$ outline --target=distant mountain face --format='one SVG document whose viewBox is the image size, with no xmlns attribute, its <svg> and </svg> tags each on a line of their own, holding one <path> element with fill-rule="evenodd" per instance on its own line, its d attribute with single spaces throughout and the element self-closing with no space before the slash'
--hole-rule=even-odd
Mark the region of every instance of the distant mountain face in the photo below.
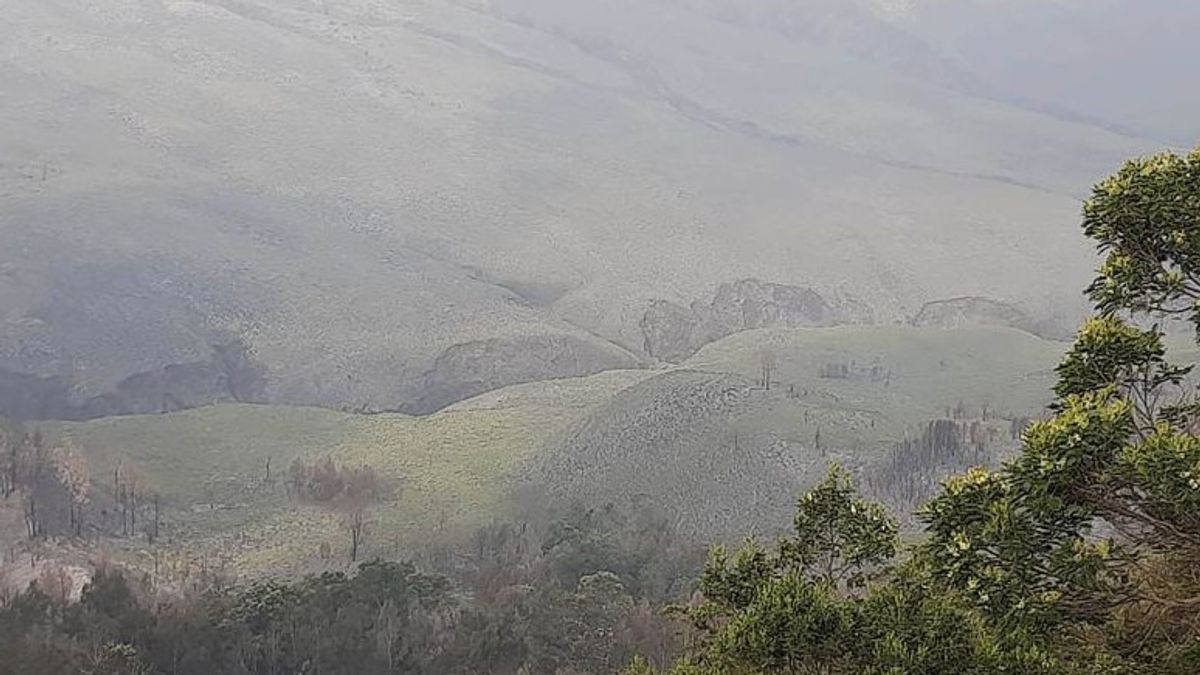
<svg viewBox="0 0 1200 675">
<path fill-rule="evenodd" d="M 505 383 L 633 365 L 648 357 L 643 319 L 655 300 L 684 306 L 740 279 L 756 278 L 830 297 L 853 297 L 881 322 L 904 320 L 933 298 L 980 295 L 1015 303 L 1036 315 L 1077 315 L 1093 257 L 1077 233 L 1078 198 L 1125 157 L 1200 136 L 1196 88 L 1187 86 L 1188 64 L 1200 61 L 1200 45 L 1182 37 L 1199 12 L 1190 2 L 731 0 L 324 0 L 111 0 L 14 0 L 0 17 L 0 411 L 34 408 L 123 410 L 240 398 L 213 352 L 235 344 L 255 382 L 252 399 L 356 408 L 424 410 Z M 1112 44 L 1137 44 L 1115 59 Z"/>
<path fill-rule="evenodd" d="M 1200 22 L 1200 4 L 1186 0 L 921 0 L 912 4 L 900 23 L 947 54 L 968 65 L 1001 99 L 1185 148 L 1194 147 L 1200 140 L 1200 91 L 1193 85 L 1198 55 L 1195 34 Z"/>
</svg>

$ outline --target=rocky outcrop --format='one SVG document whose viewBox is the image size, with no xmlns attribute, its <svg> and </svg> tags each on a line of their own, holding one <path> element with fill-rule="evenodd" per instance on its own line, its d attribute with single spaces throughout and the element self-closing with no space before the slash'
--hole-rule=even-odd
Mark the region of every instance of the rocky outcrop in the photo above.
<svg viewBox="0 0 1200 675">
<path fill-rule="evenodd" d="M 437 358 L 431 370 L 423 377 L 418 398 L 401 406 L 404 412 L 412 414 L 428 414 L 454 403 L 485 392 L 511 385 L 549 379 L 584 376 L 608 370 L 637 367 L 639 363 L 633 355 L 614 346 L 569 335 L 539 335 L 482 340 L 452 346 Z"/>
<path fill-rule="evenodd" d="M 696 352 L 702 346 L 710 340 L 705 334 L 700 313 L 696 311 L 665 300 L 655 300 L 648 308 L 641 321 L 640 325 L 644 340 L 644 349 L 646 353 L 655 358 L 671 362 L 680 362 Z"/>
<path fill-rule="evenodd" d="M 848 302 L 832 303 L 811 288 L 763 282 L 754 278 L 721 285 L 711 301 L 697 301 L 686 307 L 664 300 L 653 301 L 641 321 L 645 352 L 654 358 L 675 363 L 685 360 L 707 344 L 741 331 L 770 327 L 818 327 L 844 323 L 856 323 L 863 320 L 861 308 Z"/>
<path fill-rule="evenodd" d="M 949 328 L 1001 326 L 1015 328 L 1048 339 L 1062 339 L 1069 336 L 1069 332 L 1048 321 L 1039 321 L 1017 306 L 989 298 L 977 296 L 967 296 L 927 302 L 910 320 L 912 326 Z"/>
<path fill-rule="evenodd" d="M 157 370 L 135 374 L 119 382 L 112 391 L 80 399 L 65 380 L 59 377 L 44 377 L 0 369 L 0 415 L 16 419 L 48 419 L 81 420 L 114 415 L 164 413 L 222 402 L 261 402 L 265 400 L 264 390 L 265 380 L 261 368 L 251 360 L 241 344 L 213 345 L 213 354 L 208 360 L 169 365 Z"/>
</svg>

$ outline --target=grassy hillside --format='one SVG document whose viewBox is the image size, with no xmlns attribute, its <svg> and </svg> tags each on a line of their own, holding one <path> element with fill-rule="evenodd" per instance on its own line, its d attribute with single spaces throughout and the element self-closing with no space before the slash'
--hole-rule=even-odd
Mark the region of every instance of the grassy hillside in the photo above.
<svg viewBox="0 0 1200 675">
<path fill-rule="evenodd" d="M 121 417 L 45 426 L 52 438 L 69 436 L 88 454 L 98 491 L 107 492 L 117 462 L 135 470 L 148 487 L 162 494 L 168 509 L 167 548 L 238 571 L 313 569 L 342 563 L 345 534 L 334 511 L 288 500 L 281 479 L 293 458 L 332 457 L 343 463 L 373 465 L 395 490 L 374 512 L 366 554 L 405 555 L 460 538 L 513 508 L 512 494 L 529 490 L 563 500 L 608 501 L 649 494 L 675 515 L 681 530 L 706 539 L 769 530 L 788 516 L 795 496 L 835 459 L 871 476 L 891 447 L 932 419 L 952 414 L 977 420 L 986 404 L 993 425 L 1008 425 L 1005 419 L 1036 415 L 1048 398 L 1051 370 L 1065 347 L 1012 329 L 846 328 L 761 330 L 736 335 L 708 346 L 685 365 L 665 370 L 613 371 L 590 377 L 522 384 L 486 394 L 423 418 L 396 414 L 356 415 L 320 409 L 277 406 L 223 405 L 166 415 Z M 757 381 L 764 352 L 777 363 L 769 393 Z M 1006 428 L 987 451 L 1002 451 L 1009 443 Z M 333 560 L 321 560 L 318 553 L 323 542 L 333 547 Z M 263 482 L 267 458 L 271 458 L 274 482 Z M 126 555 L 141 555 L 142 545 L 131 541 Z"/>
<path fill-rule="evenodd" d="M 1011 329 L 935 329 L 900 327 L 747 331 L 708 346 L 677 370 L 640 382 L 572 426 L 555 453 L 542 459 L 541 474 L 554 495 L 602 501 L 648 495 L 673 512 L 684 530 L 707 539 L 771 530 L 787 521 L 796 495 L 822 474 L 830 461 L 843 462 L 874 483 L 896 478 L 879 473 L 891 464 L 888 453 L 897 442 L 918 433 L 928 420 L 951 417 L 982 423 L 989 439 L 987 453 L 996 457 L 1012 447 L 1008 420 L 1038 415 L 1050 397 L 1052 370 L 1066 346 Z M 764 353 L 776 364 L 769 392 L 759 378 Z"/>
<path fill-rule="evenodd" d="M 996 414 L 1023 413 L 1049 402 L 1054 381 L 1053 369 L 1067 345 L 1039 338 L 1022 331 L 1003 328 L 965 328 L 952 330 L 892 326 L 884 327 L 847 327 L 799 331 L 769 330 L 739 334 L 708 346 L 684 365 L 690 368 L 738 373 L 757 379 L 765 353 L 776 363 L 774 377 L 780 388 L 793 386 L 802 390 L 817 391 L 840 402 L 877 413 L 887 419 L 937 416 L 961 403 L 977 411 L 986 405 Z M 846 377 L 834 370 L 839 366 L 847 366 Z"/>
<path fill-rule="evenodd" d="M 198 561 L 242 571 L 271 570 L 281 573 L 327 564 L 317 558 L 320 545 L 329 542 L 340 565 L 344 536 L 335 513 L 322 507 L 298 504 L 286 498 L 282 480 L 291 461 L 298 457 L 310 461 L 328 456 L 350 465 L 369 463 L 393 489 L 390 497 L 375 510 L 366 554 L 396 554 L 430 544 L 432 539 L 453 540 L 506 513 L 506 495 L 517 469 L 570 421 L 647 374 L 642 372 L 611 372 L 588 378 L 520 386 L 472 400 L 437 414 L 419 418 L 395 414 L 354 415 L 320 409 L 277 406 L 223 405 L 166 415 L 117 417 L 82 423 L 49 424 L 44 427 L 53 441 L 68 436 L 87 453 L 98 490 L 110 491 L 112 471 L 119 461 L 136 472 L 150 489 L 161 493 L 168 508 L 167 547 Z M 275 482 L 263 483 L 267 458 L 271 458 Z M 131 541 L 133 552 L 143 547 Z"/>
</svg>

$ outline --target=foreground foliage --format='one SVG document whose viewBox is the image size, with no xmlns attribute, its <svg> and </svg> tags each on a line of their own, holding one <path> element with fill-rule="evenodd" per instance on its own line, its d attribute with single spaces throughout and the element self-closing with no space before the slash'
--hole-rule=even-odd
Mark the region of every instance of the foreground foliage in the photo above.
<svg viewBox="0 0 1200 675">
<path fill-rule="evenodd" d="M 890 532 L 878 506 L 862 503 L 837 471 L 798 503 L 795 533 L 768 551 L 752 541 L 732 558 L 720 547 L 713 552 L 700 585 L 703 599 L 677 611 L 703 636 L 673 673 L 1200 673 L 1200 439 L 1195 435 L 1198 407 L 1187 379 L 1192 368 L 1168 363 L 1161 329 L 1121 318 L 1181 315 L 1200 328 L 1200 149 L 1185 158 L 1169 154 L 1132 162 L 1099 186 L 1085 208 L 1085 231 L 1108 257 L 1089 292 L 1101 313 L 1084 325 L 1060 366 L 1051 418 L 1032 423 L 1023 434 L 1023 453 L 998 470 L 973 469 L 946 482 L 943 491 L 919 512 L 929 536 L 897 564 Z M 630 672 L 653 672 L 647 663 L 635 663 Z"/>
<path fill-rule="evenodd" d="M 0 601 L 0 672 L 27 675 L 70 673 L 158 673 L 206 675 L 210 673 L 611 673 L 642 652 L 664 665 L 678 652 L 677 631 L 655 608 L 681 593 L 699 569 L 703 553 L 674 539 L 660 514 L 642 504 L 624 508 L 572 509 L 551 515 L 545 523 L 498 523 L 478 531 L 469 548 L 453 551 L 436 566 L 454 577 L 421 572 L 411 563 L 375 561 L 360 564 L 353 573 L 331 572 L 293 582 L 271 580 L 235 587 L 212 578 L 199 592 L 191 592 L 102 566 L 75 603 L 68 600 L 70 583 L 56 574 L 44 574 L 24 593 Z"/>
</svg>

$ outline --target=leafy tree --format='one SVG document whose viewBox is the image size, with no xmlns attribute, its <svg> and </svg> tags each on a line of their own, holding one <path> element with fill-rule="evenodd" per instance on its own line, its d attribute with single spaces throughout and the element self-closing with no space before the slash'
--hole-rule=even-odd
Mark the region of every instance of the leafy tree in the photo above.
<svg viewBox="0 0 1200 675">
<path fill-rule="evenodd" d="M 1031 424 L 1023 434 L 1023 453 L 998 470 L 973 469 L 946 482 L 943 491 L 920 512 L 929 534 L 906 562 L 870 584 L 894 551 L 880 511 L 861 511 L 849 488 L 835 474 L 799 503 L 794 535 L 771 551 L 750 543 L 731 560 L 723 549 L 715 549 L 699 584 L 704 600 L 680 611 L 705 637 L 699 648 L 675 668 L 677 673 L 1192 673 L 1200 670 L 1200 439 L 1194 433 L 1200 413 L 1186 380 L 1192 367 L 1169 364 L 1161 330 L 1123 319 L 1122 311 L 1153 318 L 1183 314 L 1200 330 L 1200 149 L 1185 157 L 1169 154 L 1131 162 L 1096 188 L 1084 211 L 1084 230 L 1108 257 L 1089 292 L 1101 314 L 1086 323 L 1059 367 L 1051 418 Z M 648 673 L 647 663 L 637 663 L 629 672 Z"/>
<path fill-rule="evenodd" d="M 22 459 L 22 452 L 24 448 L 24 433 L 17 427 L 0 416 L 0 497 L 7 499 L 19 488 Z"/>
<path fill-rule="evenodd" d="M 895 556 L 897 545 L 897 524 L 882 505 L 860 500 L 848 473 L 833 464 L 825 480 L 801 498 L 793 522 L 793 536 L 780 542 L 780 554 L 810 577 L 814 577 L 832 588 L 863 588 L 871 574 Z"/>
<path fill-rule="evenodd" d="M 1185 156 L 1169 153 L 1129 161 L 1115 174 L 1096 186 L 1084 209 L 1083 231 L 1106 257 L 1099 275 L 1087 289 L 1103 315 L 1127 310 L 1186 316 L 1200 328 L 1200 152 L 1199 148 Z"/>
<path fill-rule="evenodd" d="M 634 608 L 634 603 L 618 576 L 610 572 L 598 572 L 582 577 L 574 590 L 563 592 L 551 592 L 543 603 L 543 611 L 538 611 L 533 619 L 530 662 L 534 672 L 569 672 L 573 673 L 612 672 L 625 663 L 631 655 L 621 653 L 621 637 Z"/>
<path fill-rule="evenodd" d="M 1085 324 L 1059 368 L 1054 418 L 1032 424 L 1025 433 L 1023 454 L 998 472 L 974 471 L 952 481 L 924 512 L 932 536 L 926 548 L 938 575 L 949 587 L 969 595 L 994 625 L 1027 636 L 1043 648 L 1053 648 L 1056 667 L 1092 671 L 1107 667 L 1170 673 L 1181 662 L 1195 668 L 1200 604 L 1200 443 L 1192 432 L 1198 411 L 1185 380 L 1192 367 L 1170 365 L 1159 327 L 1142 328 L 1117 316 L 1123 310 L 1156 318 L 1171 314 L 1200 315 L 1200 153 L 1185 158 L 1169 154 L 1132 162 L 1099 186 L 1085 208 L 1085 230 L 1109 256 L 1090 290 L 1101 314 Z"/>
<path fill-rule="evenodd" d="M 699 582 L 700 602 L 673 610 L 701 633 L 703 648 L 681 667 L 705 668 L 715 672 L 815 672 L 822 667 L 838 673 L 853 666 L 856 599 L 848 599 L 839 591 L 862 588 L 873 573 L 883 568 L 895 554 L 897 543 L 896 524 L 879 505 L 859 499 L 847 474 L 835 465 L 825 480 L 799 499 L 791 536 L 781 537 L 772 551 L 751 540 L 731 558 L 723 546 L 714 548 Z"/>
</svg>

